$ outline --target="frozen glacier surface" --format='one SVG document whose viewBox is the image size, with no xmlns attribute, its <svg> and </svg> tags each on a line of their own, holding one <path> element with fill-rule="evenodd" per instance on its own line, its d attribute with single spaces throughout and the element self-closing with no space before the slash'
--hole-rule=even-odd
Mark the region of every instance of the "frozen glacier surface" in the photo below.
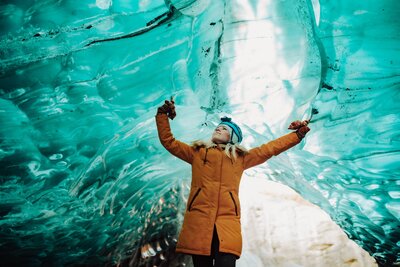
<svg viewBox="0 0 400 267">
<path fill-rule="evenodd" d="M 177 265 L 186 260 L 173 252 L 184 209 L 190 181 L 190 167 L 169 155 L 158 142 L 154 118 L 157 106 L 173 95 L 176 100 L 178 117 L 171 123 L 175 136 L 185 142 L 207 138 L 221 116 L 228 114 L 244 129 L 244 146 L 253 147 L 285 134 L 292 120 L 309 118 L 313 109 L 317 110 L 310 125 L 311 131 L 299 146 L 246 173 L 249 177 L 261 174 L 268 179 L 287 185 L 327 212 L 349 237 L 373 256 L 382 267 L 400 263 L 400 16 L 400 2 L 396 0 L 367 1 L 287 0 L 152 0 L 83 0 L 78 2 L 70 0 L 26 1 L 16 0 L 0 2 L 0 169 L 0 240 L 2 263 L 29 266 L 53 265 L 57 266 L 92 265 L 143 264 L 143 258 L 152 259 L 155 265 L 167 262 Z"/>
</svg>

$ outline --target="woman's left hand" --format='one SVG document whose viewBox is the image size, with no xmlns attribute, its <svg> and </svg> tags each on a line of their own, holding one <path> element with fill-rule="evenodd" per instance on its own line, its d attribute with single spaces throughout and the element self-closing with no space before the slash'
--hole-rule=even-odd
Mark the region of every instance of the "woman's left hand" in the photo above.
<svg viewBox="0 0 400 267">
<path fill-rule="evenodd" d="M 306 126 L 302 126 L 295 131 L 297 132 L 295 132 L 300 140 L 304 138 L 308 131 L 309 133 L 310 129 L 309 127 L 305 125 Z"/>
<path fill-rule="evenodd" d="M 288 129 L 292 130 L 296 130 L 304 126 L 307 126 L 309 122 L 308 120 L 301 121 L 297 120 L 295 121 L 294 121 L 289 125 Z"/>
</svg>

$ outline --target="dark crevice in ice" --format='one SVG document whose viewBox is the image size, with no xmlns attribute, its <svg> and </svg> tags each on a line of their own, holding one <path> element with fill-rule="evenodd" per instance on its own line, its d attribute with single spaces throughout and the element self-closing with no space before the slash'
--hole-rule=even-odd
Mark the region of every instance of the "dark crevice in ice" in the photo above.
<svg viewBox="0 0 400 267">
<path fill-rule="evenodd" d="M 90 46 L 93 44 L 118 40 L 130 38 L 143 34 L 151 30 L 175 19 L 179 14 L 173 6 L 169 11 L 162 14 L 156 17 L 150 21 L 146 23 L 146 27 L 137 31 L 124 35 L 110 38 L 106 38 L 97 40 L 94 40 L 84 46 L 86 47 Z"/>
</svg>

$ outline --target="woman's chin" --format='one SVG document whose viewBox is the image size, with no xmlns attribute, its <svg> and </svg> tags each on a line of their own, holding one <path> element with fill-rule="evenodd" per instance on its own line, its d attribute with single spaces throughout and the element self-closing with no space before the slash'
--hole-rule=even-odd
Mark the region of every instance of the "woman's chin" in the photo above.
<svg viewBox="0 0 400 267">
<path fill-rule="evenodd" d="M 216 144 L 219 144 L 220 142 L 221 141 L 217 138 L 213 138 L 211 141 Z"/>
<path fill-rule="evenodd" d="M 226 144 L 227 142 L 223 140 L 217 139 L 212 139 L 212 142 L 216 144 Z"/>
</svg>

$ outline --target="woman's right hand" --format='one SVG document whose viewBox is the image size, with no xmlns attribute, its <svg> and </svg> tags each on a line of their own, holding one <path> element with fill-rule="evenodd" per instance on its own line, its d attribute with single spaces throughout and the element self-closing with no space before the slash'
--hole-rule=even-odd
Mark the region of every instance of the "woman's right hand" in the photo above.
<svg viewBox="0 0 400 267">
<path fill-rule="evenodd" d="M 167 115 L 172 121 L 176 116 L 175 107 L 173 98 L 172 96 L 170 101 L 166 100 L 165 99 L 165 103 L 162 106 L 158 107 L 157 114 L 167 114 Z"/>
</svg>

